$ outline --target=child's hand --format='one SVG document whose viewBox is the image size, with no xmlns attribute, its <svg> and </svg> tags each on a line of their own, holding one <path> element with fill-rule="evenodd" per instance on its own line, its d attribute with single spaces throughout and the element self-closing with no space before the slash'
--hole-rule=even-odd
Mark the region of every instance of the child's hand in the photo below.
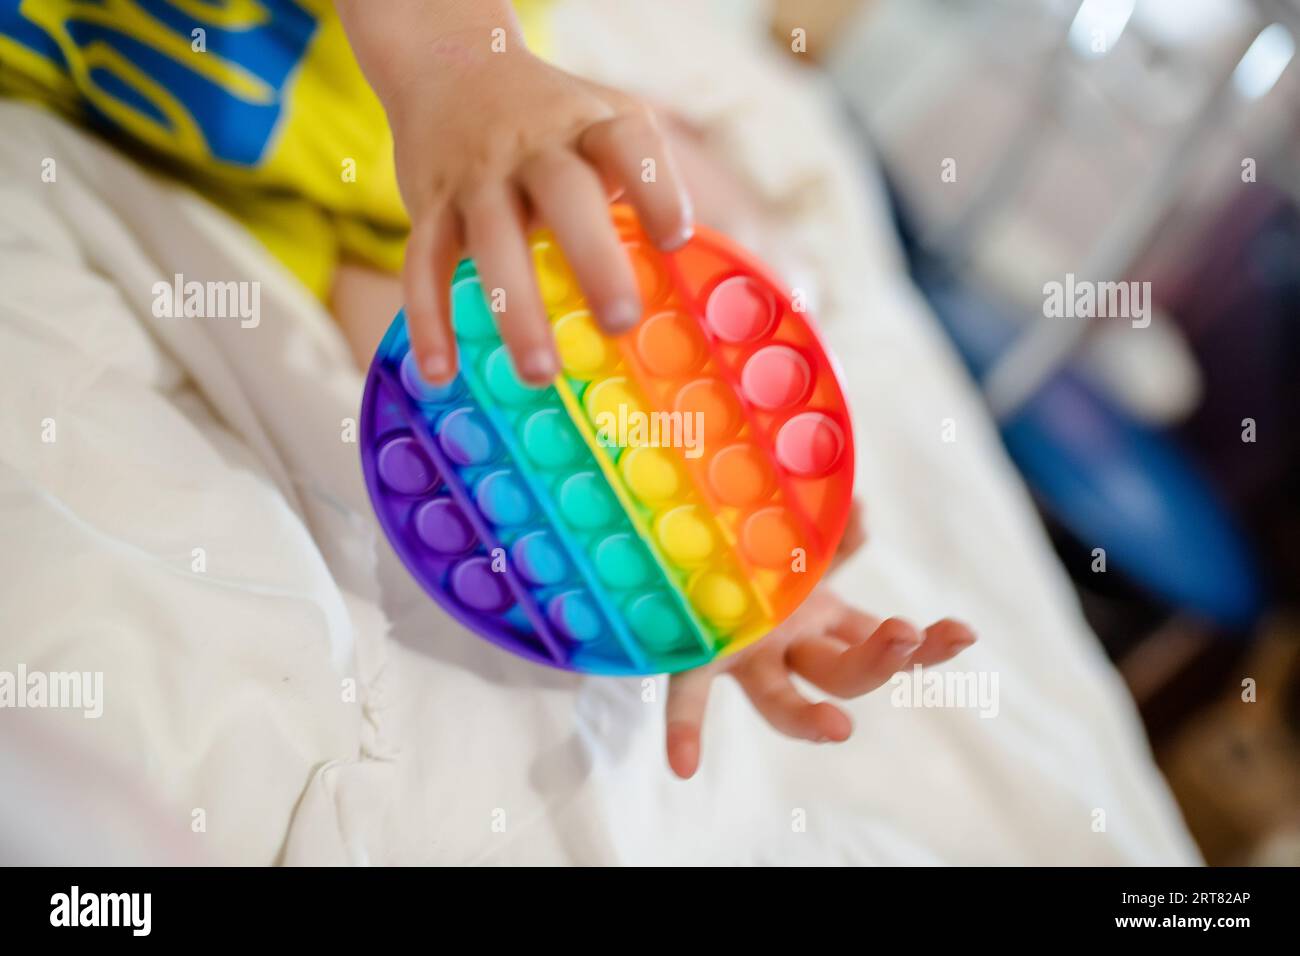
<svg viewBox="0 0 1300 956">
<path fill-rule="evenodd" d="M 859 696 L 879 687 L 898 671 L 915 664 L 930 666 L 947 661 L 976 640 L 968 626 L 946 618 L 921 631 L 899 618 L 882 619 L 850 607 L 824 586 L 817 588 L 785 622 L 754 645 L 702 668 L 677 674 L 670 679 L 666 718 L 666 744 L 669 763 L 676 774 L 686 779 L 694 774 L 700 761 L 700 733 L 710 687 L 717 675 L 727 672 L 735 677 L 759 713 L 778 731 L 792 737 L 822 742 L 847 740 L 853 730 L 849 716 L 829 702 L 811 703 L 800 694 L 791 678 L 796 674 L 840 699 Z M 859 504 L 856 500 L 835 561 L 840 564 L 867 540 Z"/>
<path fill-rule="evenodd" d="M 853 698 L 882 686 L 893 674 L 913 665 L 931 666 L 947 661 L 976 640 L 968 626 L 946 618 L 921 631 L 900 618 L 882 619 L 850 607 L 825 587 L 819 587 L 784 623 L 756 644 L 706 667 L 673 675 L 668 689 L 666 745 L 669 763 L 676 774 L 685 779 L 695 774 L 700 758 L 700 733 L 710 687 L 718 673 L 732 674 L 763 718 L 778 731 L 791 737 L 820 742 L 846 740 L 852 733 L 852 722 L 845 712 L 829 702 L 811 703 L 798 691 L 791 677 L 797 674 L 836 698 Z"/>
<path fill-rule="evenodd" d="M 412 223 L 403 280 L 411 342 L 426 380 L 443 383 L 455 373 L 455 347 L 449 321 L 448 295 L 451 272 L 464 251 L 474 258 L 485 292 L 504 291 L 498 326 L 520 377 L 537 385 L 547 382 L 560 370 L 552 335 L 539 294 L 526 233 L 534 221 L 552 229 L 598 321 L 611 333 L 626 331 L 640 318 L 642 306 L 635 276 L 609 217 L 608 201 L 620 193 L 635 207 L 646 233 L 660 248 L 673 249 L 688 240 L 693 230 L 690 204 L 651 112 L 634 99 L 564 73 L 527 52 L 507 6 L 494 1 L 466 5 L 413 0 L 394 5 L 340 2 L 340 11 L 361 64 L 386 107 L 394 135 L 398 180 Z"/>
</svg>

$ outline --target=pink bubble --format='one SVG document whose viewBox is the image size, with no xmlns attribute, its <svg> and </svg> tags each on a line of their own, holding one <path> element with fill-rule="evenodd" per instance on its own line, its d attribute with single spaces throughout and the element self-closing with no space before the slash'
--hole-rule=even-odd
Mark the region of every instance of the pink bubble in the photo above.
<svg viewBox="0 0 1300 956">
<path fill-rule="evenodd" d="M 739 343 L 757 340 L 771 328 L 776 316 L 775 302 L 769 291 L 749 276 L 733 276 L 720 283 L 709 297 L 705 309 L 706 322 L 715 335 L 727 342 Z"/>
<path fill-rule="evenodd" d="M 751 356 L 742 370 L 741 383 L 745 396 L 756 405 L 769 410 L 777 410 L 793 406 L 806 397 L 812 380 L 812 373 L 808 361 L 798 352 L 786 345 L 771 345 L 760 349 Z"/>
<path fill-rule="evenodd" d="M 776 439 L 776 452 L 778 461 L 789 471 L 802 477 L 821 477 L 834 467 L 843 451 L 845 439 L 843 429 L 834 419 L 821 412 L 806 412 L 794 416 L 781 427 Z"/>
</svg>

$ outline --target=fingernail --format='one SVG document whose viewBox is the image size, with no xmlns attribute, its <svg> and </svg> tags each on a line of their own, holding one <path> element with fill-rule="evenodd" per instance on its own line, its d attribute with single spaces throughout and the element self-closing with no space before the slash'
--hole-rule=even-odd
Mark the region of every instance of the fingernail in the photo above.
<svg viewBox="0 0 1300 956">
<path fill-rule="evenodd" d="M 538 347 L 527 352 L 520 361 L 518 371 L 521 377 L 528 381 L 542 383 L 548 381 L 556 375 L 558 370 L 556 360 L 552 351 L 544 347 Z"/>
<path fill-rule="evenodd" d="M 668 237 L 659 244 L 664 251 L 676 251 L 689 242 L 693 237 L 694 233 L 694 229 L 692 224 L 688 222 L 676 233 Z"/>
<path fill-rule="evenodd" d="M 609 304 L 604 311 L 604 320 L 607 327 L 613 333 L 622 333 L 632 328 L 641 318 L 641 305 L 639 301 L 630 299 L 620 299 Z"/>
<path fill-rule="evenodd" d="M 700 750 L 698 743 L 691 741 L 680 744 L 677 754 L 678 764 L 684 771 L 684 777 L 689 778 L 698 769 Z"/>
<path fill-rule="evenodd" d="M 443 384 L 450 377 L 451 369 L 446 357 L 440 354 L 434 354 L 426 358 L 421 365 L 422 375 L 429 384 Z"/>
</svg>

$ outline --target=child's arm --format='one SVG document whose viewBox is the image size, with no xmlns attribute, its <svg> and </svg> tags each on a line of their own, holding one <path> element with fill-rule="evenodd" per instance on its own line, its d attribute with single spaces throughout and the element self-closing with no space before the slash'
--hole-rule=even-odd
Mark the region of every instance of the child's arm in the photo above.
<svg viewBox="0 0 1300 956">
<path fill-rule="evenodd" d="M 611 332 L 626 331 L 640 318 L 641 303 L 634 275 L 609 218 L 607 203 L 620 191 L 635 208 L 650 238 L 663 249 L 675 248 L 691 237 L 692 206 L 651 112 L 636 100 L 554 69 L 527 52 L 509 3 L 499 0 L 335 0 L 359 63 L 385 106 L 394 136 L 398 179 L 413 225 L 402 276 L 411 340 L 426 379 L 443 383 L 455 374 L 454 342 L 449 323 L 448 295 L 451 271 L 463 252 L 473 256 L 485 289 L 505 291 L 505 307 L 497 321 L 520 376 L 539 385 L 550 381 L 560 368 L 536 283 L 525 231 L 536 220 L 552 228 L 599 321 Z M 764 718 L 783 734 L 816 740 L 844 740 L 852 730 L 847 714 L 829 703 L 811 704 L 798 693 L 791 678 L 795 673 L 840 698 L 868 693 L 909 663 L 935 664 L 946 660 L 975 640 L 968 627 L 944 620 L 921 632 L 898 618 L 884 621 L 853 609 L 821 587 L 795 613 L 762 641 L 712 665 L 672 677 L 667 711 L 669 762 L 681 777 L 691 776 L 699 764 L 700 728 L 712 679 L 723 672 L 733 674 Z M 840 550 L 853 550 L 863 539 L 856 513 Z"/>
<path fill-rule="evenodd" d="M 607 204 L 619 192 L 635 207 L 650 238 L 664 250 L 689 240 L 693 228 L 690 203 L 650 110 L 636 100 L 554 69 L 527 51 L 510 3 L 503 0 L 339 0 L 336 4 L 359 63 L 387 111 L 394 138 L 398 181 L 413 224 L 402 275 L 411 341 L 426 379 L 441 384 L 455 374 L 455 347 L 449 324 L 448 291 L 451 272 L 463 252 L 473 256 L 485 290 L 504 290 L 504 307 L 497 320 L 520 377 L 540 385 L 560 370 L 554 343 L 536 285 L 526 232 L 534 220 L 552 229 L 598 320 L 610 332 L 626 331 L 641 317 L 641 303 L 635 277 L 610 220 Z"/>
</svg>

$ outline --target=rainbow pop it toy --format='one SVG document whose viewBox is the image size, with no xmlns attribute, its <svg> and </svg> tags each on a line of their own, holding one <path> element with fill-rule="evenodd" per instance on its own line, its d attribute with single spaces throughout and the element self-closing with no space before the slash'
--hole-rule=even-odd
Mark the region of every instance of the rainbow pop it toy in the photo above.
<svg viewBox="0 0 1300 956">
<path fill-rule="evenodd" d="M 560 251 L 544 232 L 532 238 L 538 280 L 564 369 L 546 388 L 528 388 L 516 378 L 473 266 L 463 261 L 453 278 L 452 311 L 462 370 L 445 388 L 425 384 L 415 367 L 403 315 L 399 313 L 372 362 L 363 401 L 361 445 L 366 481 L 381 524 L 405 565 L 431 595 L 467 626 L 506 649 L 551 666 L 611 675 L 675 672 L 707 663 L 764 635 L 798 606 L 818 581 L 839 543 L 850 507 L 853 472 L 852 432 L 838 377 L 816 333 L 761 265 L 721 236 L 704 229 L 673 254 L 655 251 L 629 209 L 615 206 L 613 218 L 636 270 L 645 307 L 638 325 L 616 338 L 599 330 Z"/>
</svg>

